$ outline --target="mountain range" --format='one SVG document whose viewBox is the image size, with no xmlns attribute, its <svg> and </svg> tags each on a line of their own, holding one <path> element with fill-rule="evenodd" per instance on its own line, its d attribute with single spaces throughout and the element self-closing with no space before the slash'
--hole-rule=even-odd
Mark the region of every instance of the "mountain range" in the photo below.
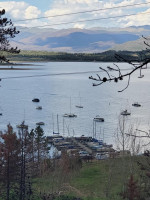
<svg viewBox="0 0 150 200">
<path fill-rule="evenodd" d="M 42 28 L 31 28 L 17 27 L 17 30 L 20 30 L 20 32 L 11 42 L 12 45 L 17 47 L 22 50 L 28 50 L 49 51 L 58 52 L 81 53 L 96 53 L 103 52 L 107 50 L 115 50 L 117 51 L 122 50 L 137 51 L 145 49 L 144 40 L 141 35 L 143 35 L 147 38 L 150 34 L 150 26 L 146 25 L 147 26 L 135 26 L 124 28 L 116 28 L 118 27 L 110 28 L 105 28 L 97 27 L 90 29 L 62 29 Z"/>
</svg>

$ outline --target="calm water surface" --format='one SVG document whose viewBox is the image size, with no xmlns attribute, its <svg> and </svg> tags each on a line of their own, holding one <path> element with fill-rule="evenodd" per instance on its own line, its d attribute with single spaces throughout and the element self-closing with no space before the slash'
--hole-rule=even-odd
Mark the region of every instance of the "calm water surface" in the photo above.
<svg viewBox="0 0 150 200">
<path fill-rule="evenodd" d="M 127 109 L 131 112 L 131 116 L 127 117 L 128 122 L 132 124 L 138 124 L 138 129 L 149 130 L 150 114 L 150 70 L 143 71 L 145 76 L 143 79 L 138 79 L 138 73 L 131 77 L 130 87 L 122 93 L 116 92 L 126 86 L 127 80 L 122 81 L 121 84 L 112 83 L 107 83 L 97 87 L 92 86 L 92 81 L 87 78 L 91 75 L 95 75 L 99 70 L 99 66 L 114 66 L 110 63 L 63 62 L 50 62 L 48 63 L 35 63 L 31 66 L 26 66 L 31 70 L 0 70 L 0 77 L 2 78 L 0 90 L 1 91 L 0 102 L 0 110 L 3 114 L 0 118 L 0 130 L 5 130 L 8 123 L 12 124 L 14 128 L 24 120 L 29 125 L 29 129 L 36 128 L 36 122 L 42 121 L 46 124 L 42 127 L 47 135 L 52 135 L 53 130 L 57 133 L 57 115 L 58 113 L 59 125 L 59 130 L 61 134 L 72 136 L 73 135 L 78 136 L 82 135 L 91 136 L 93 135 L 93 118 L 97 115 L 99 115 L 105 119 L 105 123 L 97 123 L 96 130 L 97 138 L 104 138 L 105 142 L 113 143 L 114 133 L 117 128 L 118 120 L 121 110 Z M 70 119 L 65 118 L 63 122 L 63 114 L 70 112 L 70 98 L 71 100 L 71 111 L 77 115 L 77 118 Z M 142 104 L 142 107 L 138 108 L 132 106 L 132 103 L 137 101 Z M 40 98 L 40 103 L 33 103 L 32 98 Z M 120 66 L 125 69 L 129 68 L 128 64 L 121 63 Z M 75 105 L 80 104 L 80 99 L 84 109 L 76 108 Z M 43 110 L 37 110 L 36 106 L 42 106 Z M 24 66 L 16 66 L 20 67 L 24 68 Z"/>
</svg>

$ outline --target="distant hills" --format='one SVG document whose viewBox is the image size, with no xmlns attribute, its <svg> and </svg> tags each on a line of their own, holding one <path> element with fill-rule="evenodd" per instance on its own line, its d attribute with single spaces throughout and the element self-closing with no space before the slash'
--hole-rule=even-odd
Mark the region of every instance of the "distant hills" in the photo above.
<svg viewBox="0 0 150 200">
<path fill-rule="evenodd" d="M 36 28 L 27 28 L 17 27 L 18 30 L 20 30 L 20 34 L 10 43 L 14 46 L 18 46 L 22 50 L 31 50 L 60 52 L 77 53 L 98 53 L 103 52 L 108 50 L 125 51 L 139 51 L 145 48 L 143 41 L 141 37 L 142 35 L 146 36 L 150 36 L 150 26 L 140 26 L 136 27 L 134 26 L 126 28 L 102 28 L 98 27 L 90 29 L 64 29 L 60 30 L 49 28 L 42 28 L 44 29 Z"/>
</svg>

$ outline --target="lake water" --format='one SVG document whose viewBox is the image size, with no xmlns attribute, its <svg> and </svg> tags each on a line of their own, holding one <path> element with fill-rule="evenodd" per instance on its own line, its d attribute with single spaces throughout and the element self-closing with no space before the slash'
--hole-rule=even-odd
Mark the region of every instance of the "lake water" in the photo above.
<svg viewBox="0 0 150 200">
<path fill-rule="evenodd" d="M 93 118 L 97 115 L 104 118 L 105 122 L 96 124 L 96 130 L 97 138 L 104 138 L 104 142 L 113 143 L 114 133 L 117 128 L 118 120 L 121 110 L 128 109 L 132 115 L 127 117 L 128 122 L 132 124 L 138 124 L 138 128 L 144 130 L 149 130 L 150 114 L 150 69 L 143 71 L 145 77 L 142 79 L 137 78 L 139 72 L 132 76 L 131 79 L 130 85 L 127 90 L 121 93 L 116 92 L 120 89 L 122 89 L 127 85 L 127 80 L 122 81 L 120 84 L 112 83 L 107 83 L 97 87 L 92 86 L 93 81 L 87 78 L 92 75 L 95 76 L 100 67 L 113 66 L 113 63 L 101 63 L 95 62 L 91 63 L 87 62 L 49 62 L 47 63 L 35 63 L 31 66 L 17 66 L 15 67 L 30 68 L 30 70 L 1 70 L 0 73 L 1 82 L 0 93 L 0 110 L 3 114 L 0 118 L 0 130 L 5 130 L 8 123 L 10 123 L 16 129 L 16 125 L 21 123 L 24 119 L 29 128 L 29 130 L 36 127 L 36 122 L 43 121 L 46 125 L 42 127 L 47 135 L 52 135 L 53 131 L 57 132 L 57 115 L 58 113 L 59 125 L 59 132 L 67 136 L 79 136 L 83 135 L 88 136 L 93 136 Z M 70 112 L 70 98 L 71 100 L 71 111 L 77 115 L 77 118 L 63 118 L 63 114 Z M 120 63 L 119 66 L 124 69 L 129 68 L 128 64 Z M 138 101 L 142 106 L 138 108 L 132 106 L 133 103 Z M 37 103 L 32 102 L 32 98 L 39 98 L 41 102 Z M 76 108 L 75 105 L 79 104 L 80 100 L 84 108 Z M 36 106 L 42 106 L 43 110 L 37 110 Z"/>
</svg>

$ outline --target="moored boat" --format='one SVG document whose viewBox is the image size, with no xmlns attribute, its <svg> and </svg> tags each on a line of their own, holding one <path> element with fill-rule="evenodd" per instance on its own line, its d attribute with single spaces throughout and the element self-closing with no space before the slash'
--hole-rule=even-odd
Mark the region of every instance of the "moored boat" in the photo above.
<svg viewBox="0 0 150 200">
<path fill-rule="evenodd" d="M 37 122 L 36 125 L 45 125 L 45 123 L 43 122 Z"/>
<path fill-rule="evenodd" d="M 78 116 L 77 115 L 71 112 L 71 96 L 70 99 L 70 113 L 66 113 L 62 116 L 65 117 L 73 118 Z"/>
<path fill-rule="evenodd" d="M 77 108 L 82 108 L 84 107 L 80 105 L 76 105 Z"/>
<path fill-rule="evenodd" d="M 59 131 L 59 124 L 58 113 L 57 116 L 57 132 L 55 132 L 54 127 L 54 117 L 52 113 L 53 126 L 53 135 L 59 135 L 60 134 Z"/>
<path fill-rule="evenodd" d="M 38 106 L 37 108 L 36 106 L 36 109 L 41 110 L 42 108 L 42 106 Z"/>
<path fill-rule="evenodd" d="M 142 105 L 137 102 L 136 102 L 132 104 L 132 106 L 137 107 L 142 107 L 140 106 Z"/>
<path fill-rule="evenodd" d="M 79 108 L 83 108 L 83 106 L 81 104 L 81 98 L 79 93 L 79 97 L 80 101 L 79 104 L 75 105 L 75 107 Z"/>
<path fill-rule="evenodd" d="M 98 114 L 93 120 L 97 122 L 104 122 L 104 118 L 101 118 Z"/>
<path fill-rule="evenodd" d="M 72 113 L 67 114 L 67 113 L 62 116 L 64 117 L 68 117 L 73 118 L 78 116 Z"/>
<path fill-rule="evenodd" d="M 37 98 L 35 98 L 31 100 L 33 101 L 31 102 L 39 102 L 41 101 Z"/>
<path fill-rule="evenodd" d="M 20 124 L 16 126 L 17 128 L 28 129 L 28 125 L 22 124 Z"/>
<path fill-rule="evenodd" d="M 132 114 L 126 110 L 125 110 L 121 112 L 121 115 L 125 116 L 130 115 Z"/>
</svg>

